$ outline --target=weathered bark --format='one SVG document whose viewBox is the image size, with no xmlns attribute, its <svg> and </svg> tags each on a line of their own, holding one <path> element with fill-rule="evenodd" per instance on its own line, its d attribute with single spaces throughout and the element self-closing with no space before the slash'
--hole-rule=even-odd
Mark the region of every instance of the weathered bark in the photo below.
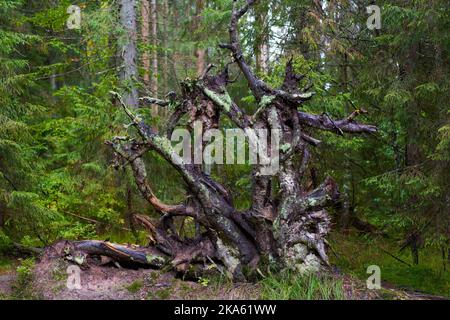
<svg viewBox="0 0 450 320">
<path fill-rule="evenodd" d="M 366 112 L 362 109 L 354 112 L 346 119 L 340 120 L 334 120 L 330 118 L 327 114 L 317 115 L 310 114 L 303 112 L 298 112 L 300 122 L 304 125 L 314 128 L 330 131 L 334 132 L 338 134 L 343 135 L 344 132 L 349 133 L 374 133 L 378 130 L 375 126 L 358 123 L 354 121 L 354 117 L 361 113 Z"/>
<path fill-rule="evenodd" d="M 73 261 L 81 265 L 86 262 L 85 255 L 98 256 L 106 256 L 111 258 L 120 263 L 129 263 L 144 266 L 160 268 L 167 262 L 167 256 L 153 248 L 145 248 L 134 246 L 128 246 L 115 244 L 103 241 L 89 240 L 85 241 L 72 242 L 73 246 L 72 251 L 67 252 L 69 256 L 68 259 Z"/>
</svg>

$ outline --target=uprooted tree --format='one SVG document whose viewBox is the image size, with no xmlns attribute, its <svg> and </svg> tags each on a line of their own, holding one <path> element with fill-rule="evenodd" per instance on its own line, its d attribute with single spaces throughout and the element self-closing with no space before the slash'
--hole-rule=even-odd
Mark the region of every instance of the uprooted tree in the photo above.
<svg viewBox="0 0 450 320">
<path fill-rule="evenodd" d="M 284 268 L 294 269 L 301 272 L 325 268 L 328 264 L 326 236 L 330 230 L 330 218 L 325 208 L 336 205 L 340 196 L 336 184 L 331 177 L 315 188 L 305 187 L 304 183 L 310 159 L 310 149 L 321 142 L 309 135 L 315 130 L 326 130 L 337 134 L 350 133 L 376 133 L 376 127 L 358 123 L 353 119 L 362 111 L 356 111 L 344 120 L 333 120 L 325 114 L 315 115 L 299 111 L 299 106 L 313 97 L 310 87 L 300 88 L 300 83 L 304 76 L 295 73 L 291 60 L 287 62 L 283 85 L 279 88 L 273 88 L 256 76 L 244 58 L 238 35 L 238 23 L 256 0 L 247 0 L 242 9 L 234 2 L 230 26 L 230 42 L 219 46 L 231 52 L 234 61 L 244 76 L 253 95 L 259 105 L 258 111 L 252 115 L 246 114 L 232 99 L 227 91 L 227 85 L 231 83 L 227 67 L 216 75 L 210 75 L 211 67 L 199 79 L 182 81 L 180 96 L 171 95 L 168 101 L 146 97 L 140 99 L 140 104 L 155 104 L 165 107 L 172 106 L 173 112 L 168 121 L 165 133 L 158 133 L 145 123 L 122 99 L 118 94 L 113 93 L 130 119 L 137 132 L 137 138 L 125 137 L 116 137 L 106 143 L 113 148 L 116 166 L 130 165 L 132 169 L 135 181 L 141 194 L 162 217 L 156 222 L 144 215 L 135 215 L 135 220 L 145 226 L 151 240 L 149 247 L 126 246 L 90 240 L 71 243 L 72 247 L 71 258 L 77 252 L 85 257 L 106 256 L 120 262 L 153 267 L 169 266 L 181 273 L 193 272 L 199 274 L 213 265 L 238 280 L 244 279 L 243 266 L 255 271 L 262 261 Z M 183 116 L 189 117 L 190 130 L 194 121 L 202 121 L 203 130 L 218 128 L 220 117 L 224 114 L 240 129 L 256 129 L 277 130 L 281 133 L 280 144 L 287 147 L 279 152 L 279 171 L 274 175 L 265 175 L 261 164 L 252 165 L 252 196 L 250 208 L 244 211 L 237 210 L 227 189 L 211 178 L 201 165 L 184 162 L 172 147 L 170 140 L 171 134 Z M 147 152 L 156 152 L 166 160 L 178 173 L 184 181 L 189 201 L 174 205 L 164 203 L 157 198 L 151 186 L 142 157 Z M 191 238 L 181 236 L 175 227 L 174 220 L 191 217 L 196 223 L 196 235 Z M 273 193 L 274 185 L 279 188 L 279 192 Z"/>
</svg>

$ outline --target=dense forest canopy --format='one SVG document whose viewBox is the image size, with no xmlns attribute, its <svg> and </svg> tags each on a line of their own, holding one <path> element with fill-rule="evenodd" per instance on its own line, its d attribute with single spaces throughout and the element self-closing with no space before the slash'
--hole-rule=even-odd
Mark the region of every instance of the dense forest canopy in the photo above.
<svg viewBox="0 0 450 320">
<path fill-rule="evenodd" d="M 110 240 L 118 243 L 157 244 L 165 256 L 176 257 L 178 270 L 187 273 L 187 256 L 215 255 L 235 277 L 241 279 L 257 267 L 279 259 L 292 268 L 303 269 L 306 254 L 294 244 L 306 243 L 307 253 L 317 256 L 318 265 L 336 264 L 345 270 L 367 266 L 367 260 L 350 261 L 355 243 L 380 249 L 404 269 L 414 268 L 416 277 L 431 270 L 440 276 L 432 279 L 449 295 L 446 274 L 450 257 L 450 211 L 449 6 L 445 0 L 384 1 L 242 0 L 95 0 L 50 0 L 46 1 L 2 0 L 0 6 L 0 251 L 6 255 L 20 248 L 42 248 L 61 240 Z M 200 119 L 209 128 L 272 128 L 276 121 L 282 130 L 281 172 L 276 179 L 262 178 L 251 163 L 175 166 L 164 144 L 176 126 L 192 129 L 193 121 Z M 368 28 L 368 6 L 375 4 L 380 8 L 380 28 Z M 311 197 L 316 200 L 324 196 L 319 205 L 306 206 Z M 234 258 L 245 266 L 236 272 Z M 285 181 L 296 180 L 294 191 Z M 280 246 L 291 241 L 294 249 Z M 293 216 L 303 216 L 302 223 Z"/>
</svg>

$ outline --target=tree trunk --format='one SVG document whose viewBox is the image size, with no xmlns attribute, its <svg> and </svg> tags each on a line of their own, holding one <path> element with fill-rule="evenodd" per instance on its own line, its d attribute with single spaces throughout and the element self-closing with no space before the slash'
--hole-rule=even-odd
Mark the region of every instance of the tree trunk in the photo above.
<svg viewBox="0 0 450 320">
<path fill-rule="evenodd" d="M 411 245 L 411 253 L 414 266 L 419 264 L 419 249 L 416 242 L 413 242 Z"/>
<path fill-rule="evenodd" d="M 201 16 L 204 9 L 205 1 L 203 0 L 197 0 L 196 3 L 196 15 L 194 19 L 194 32 L 197 33 L 197 42 L 195 51 L 196 61 L 197 73 L 198 77 L 201 77 L 205 70 L 206 66 L 206 50 L 200 45 L 197 43 L 201 40 L 199 36 L 198 36 L 201 25 Z"/>
<path fill-rule="evenodd" d="M 141 31 L 142 42 L 144 46 L 144 49 L 142 53 L 142 63 L 144 71 L 143 78 L 144 84 L 147 88 L 150 84 L 150 64 L 149 51 L 148 47 L 150 43 L 149 41 L 150 29 L 150 7 L 149 0 L 142 0 L 141 5 L 141 16 L 142 20 Z"/>
<path fill-rule="evenodd" d="M 157 48 L 158 44 L 158 37 L 157 30 L 158 23 L 157 6 L 157 0 L 150 0 L 151 6 L 150 10 L 151 12 L 151 24 L 152 44 L 153 48 L 152 49 L 152 67 L 151 88 L 151 92 L 156 99 L 158 96 L 158 52 Z M 159 111 L 159 107 L 156 104 L 152 106 L 153 111 L 153 115 L 157 115 Z"/>
<path fill-rule="evenodd" d="M 257 8 L 255 8 L 255 24 L 256 30 L 259 30 L 255 40 L 255 49 L 254 47 L 255 54 L 256 72 L 258 73 L 267 74 L 269 70 L 268 66 L 269 56 L 269 33 L 270 31 L 268 25 L 268 5 L 264 5 Z"/>
<path fill-rule="evenodd" d="M 168 0 L 163 0 L 163 45 L 164 51 L 163 68 L 163 90 L 164 94 L 168 93 L 169 89 L 168 88 L 168 76 L 169 72 L 168 57 L 168 44 L 169 32 L 168 28 L 169 14 L 169 5 Z"/>
<path fill-rule="evenodd" d="M 121 71 L 120 78 L 121 82 L 125 85 L 126 91 L 123 98 L 125 103 L 128 107 L 134 108 L 138 108 L 138 92 L 134 83 L 137 79 L 138 72 L 136 63 L 137 59 L 136 40 L 136 15 L 135 11 L 136 5 L 136 0 L 120 0 L 120 20 L 122 27 L 126 33 L 123 46 L 121 48 L 121 56 L 123 64 L 122 73 Z"/>
<path fill-rule="evenodd" d="M 344 234 L 348 234 L 349 232 L 350 220 L 351 220 L 350 213 L 350 206 L 348 194 L 348 189 L 349 188 L 344 185 L 344 191 L 342 195 L 341 196 L 341 200 L 339 206 L 339 221 L 338 219 L 340 229 Z"/>
</svg>

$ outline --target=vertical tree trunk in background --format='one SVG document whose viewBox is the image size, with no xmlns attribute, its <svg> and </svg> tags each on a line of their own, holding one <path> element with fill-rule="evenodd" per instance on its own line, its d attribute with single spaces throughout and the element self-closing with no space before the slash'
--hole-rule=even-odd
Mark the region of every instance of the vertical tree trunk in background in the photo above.
<svg viewBox="0 0 450 320">
<path fill-rule="evenodd" d="M 138 92 L 134 82 L 137 78 L 138 72 L 136 62 L 137 58 L 136 41 L 136 0 L 120 0 L 120 20 L 122 27 L 126 33 L 125 40 L 120 52 L 123 67 L 120 74 L 120 79 L 122 83 L 126 88 L 126 92 L 123 97 L 125 104 L 132 108 L 138 108 Z"/>
<path fill-rule="evenodd" d="M 411 245 L 411 252 L 414 266 L 419 264 L 419 250 L 416 242 L 413 242 Z"/>
<path fill-rule="evenodd" d="M 134 211 L 133 208 L 133 195 L 132 188 L 129 182 L 128 184 L 127 189 L 127 211 L 126 216 L 128 225 L 130 229 L 134 236 L 138 236 L 137 235 L 135 227 L 133 220 Z"/>
<path fill-rule="evenodd" d="M 168 28 L 169 14 L 169 5 L 168 0 L 163 0 L 163 45 L 164 49 L 163 68 L 163 91 L 165 95 L 169 90 L 168 89 L 168 76 L 169 72 L 168 61 L 168 46 L 169 32 Z"/>
<path fill-rule="evenodd" d="M 268 5 L 262 5 L 255 8 L 255 23 L 257 34 L 255 41 L 255 49 L 254 47 L 255 54 L 256 72 L 260 73 L 268 74 L 269 46 L 268 40 L 269 35 L 268 20 Z"/>
<path fill-rule="evenodd" d="M 351 200 L 350 195 L 351 190 L 350 189 L 353 180 L 352 171 L 352 167 L 349 159 L 351 159 L 351 155 L 346 155 L 343 160 L 345 169 L 344 168 L 345 172 L 343 178 L 344 184 L 342 189 L 344 194 L 341 194 L 342 208 L 342 213 L 338 215 L 339 225 L 343 233 L 349 234 L 349 231 L 352 209 L 351 211 L 350 208 L 354 208 L 354 204 Z M 336 58 L 339 65 L 340 91 L 343 93 L 349 93 L 348 83 L 350 82 L 349 77 L 349 67 L 348 54 L 345 52 L 341 54 L 338 54 Z M 354 110 L 348 101 L 345 105 L 345 110 L 346 114 L 350 114 Z M 336 17 L 336 21 L 337 25 L 341 25 L 344 18 L 339 13 Z"/>
<path fill-rule="evenodd" d="M 130 108 L 138 108 L 138 91 L 134 83 L 138 77 L 136 39 L 137 41 L 136 10 L 136 0 L 120 0 L 120 20 L 122 27 L 126 33 L 125 40 L 120 52 L 120 64 L 123 66 L 121 70 L 120 77 L 121 84 L 126 88 L 125 94 L 123 96 L 124 103 Z M 129 179 L 126 179 L 127 200 L 131 203 L 131 192 L 132 188 Z M 130 223 L 131 228 L 131 208 L 128 208 L 128 212 L 125 212 L 125 217 Z M 147 1 L 143 0 L 142 7 L 143 22 L 145 20 L 144 6 Z M 148 75 L 148 68 L 145 67 L 145 61 L 143 61 L 145 69 Z M 144 27 L 142 31 L 144 37 Z"/>
<path fill-rule="evenodd" d="M 150 13 L 150 9 L 149 0 L 142 0 L 141 5 L 141 15 L 142 19 L 141 32 L 142 42 L 145 47 L 142 53 L 142 63 L 144 71 L 143 79 L 146 89 L 150 84 L 150 60 L 148 50 L 149 40 L 149 36 L 150 32 L 149 25 L 150 20 L 149 17 Z"/>
<path fill-rule="evenodd" d="M 259 46 L 259 51 L 258 49 L 259 56 L 257 56 L 257 67 L 262 73 L 267 74 L 269 70 L 268 69 L 269 50 L 269 46 L 267 40 L 264 40 Z"/>
<path fill-rule="evenodd" d="M 51 76 L 50 74 L 50 86 L 52 91 L 56 91 L 57 89 L 56 79 L 56 75 L 54 71 Z"/>
<path fill-rule="evenodd" d="M 150 4 L 151 4 L 150 10 L 151 14 L 151 27 L 152 43 L 153 47 L 152 50 L 152 69 L 151 86 L 151 90 L 153 97 L 158 98 L 158 53 L 157 49 L 158 43 L 158 38 L 157 30 L 158 32 L 157 24 L 158 26 L 157 5 L 157 0 L 151 0 Z M 158 106 L 153 104 L 152 108 L 153 114 L 156 115 L 158 114 Z"/>
<path fill-rule="evenodd" d="M 205 4 L 205 0 L 197 0 L 196 5 L 196 15 L 194 21 L 194 30 L 197 34 L 197 43 L 195 51 L 196 61 L 197 61 L 196 65 L 197 69 L 197 75 L 200 76 L 204 73 L 206 66 L 206 50 L 199 45 L 200 39 L 200 35 L 199 37 L 200 32 L 201 22 L 201 16 L 204 9 Z"/>
<path fill-rule="evenodd" d="M 350 221 L 350 206 L 349 193 L 349 189 L 347 185 L 344 185 L 343 189 L 344 191 L 341 195 L 341 196 L 338 215 L 338 223 L 339 227 L 342 232 L 342 233 L 347 234 L 349 233 Z"/>
</svg>

